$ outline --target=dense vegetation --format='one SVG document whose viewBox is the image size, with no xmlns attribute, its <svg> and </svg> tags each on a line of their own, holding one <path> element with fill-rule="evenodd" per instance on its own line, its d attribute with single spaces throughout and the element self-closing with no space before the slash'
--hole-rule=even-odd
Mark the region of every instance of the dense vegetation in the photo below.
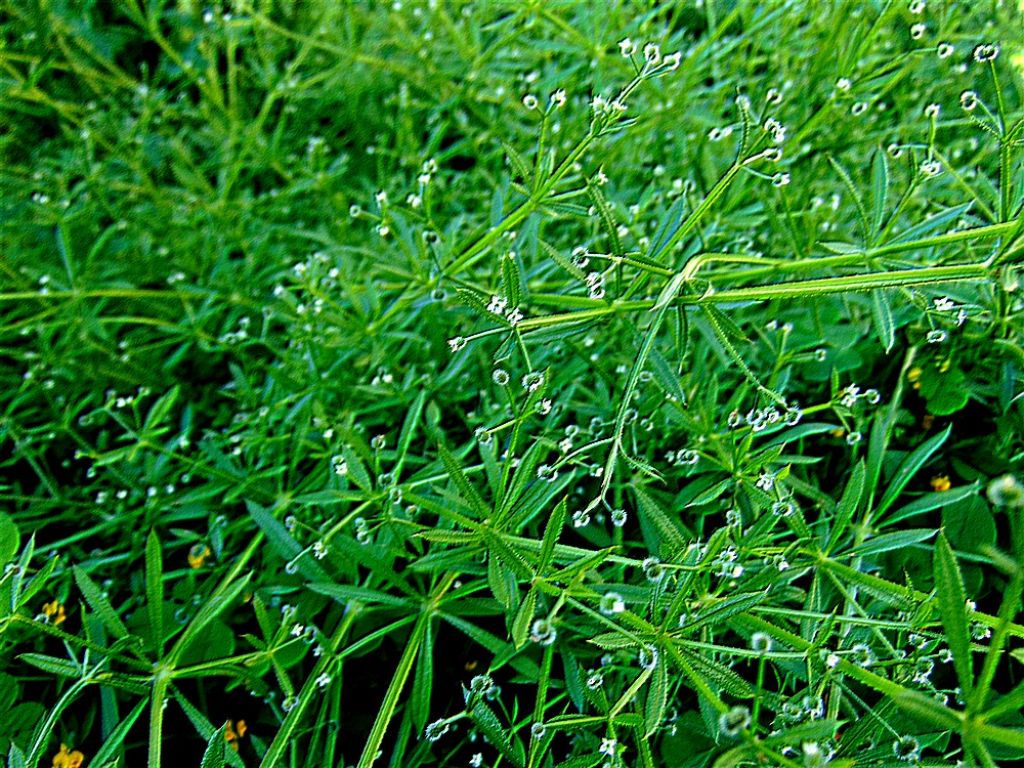
<svg viewBox="0 0 1024 768">
<path fill-rule="evenodd" d="M 1013 2 L 707 0 L 595 2 L 2 0 L 0 15 L 0 709 L 0 760 L 10 766 L 422 766 L 992 766 L 1024 758 L 1024 625 L 1017 623 L 1024 583 L 1024 346 L 1019 265 L 1024 258 L 1024 8 Z"/>
</svg>

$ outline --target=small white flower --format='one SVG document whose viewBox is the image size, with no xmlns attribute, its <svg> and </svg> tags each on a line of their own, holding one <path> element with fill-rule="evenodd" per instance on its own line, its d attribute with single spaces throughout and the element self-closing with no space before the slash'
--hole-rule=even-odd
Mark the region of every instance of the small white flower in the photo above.
<svg viewBox="0 0 1024 768">
<path fill-rule="evenodd" d="M 635 43 L 628 37 L 621 39 L 618 44 L 622 57 L 630 57 L 636 52 L 637 48 Z"/>
<path fill-rule="evenodd" d="M 543 373 L 535 371 L 525 374 L 521 382 L 524 389 L 532 393 L 542 386 L 544 382 L 544 377 Z"/>
<path fill-rule="evenodd" d="M 443 719 L 440 719 L 429 724 L 425 730 L 425 736 L 429 742 L 435 742 L 441 738 L 449 729 L 449 723 Z"/>
<path fill-rule="evenodd" d="M 923 175 L 929 178 L 937 177 L 942 171 L 942 167 L 939 161 L 932 159 L 921 162 L 920 170 Z"/>
<path fill-rule="evenodd" d="M 455 353 L 465 348 L 467 344 L 467 340 L 463 337 L 460 336 L 449 339 L 447 342 L 451 352 Z"/>
<path fill-rule="evenodd" d="M 951 43 L 943 42 L 937 46 L 937 54 L 938 58 L 943 59 L 949 58 L 951 56 L 955 53 L 955 48 Z"/>
<path fill-rule="evenodd" d="M 315 681 L 318 687 L 323 688 L 327 686 L 331 681 L 331 677 L 327 673 L 323 673 L 317 677 Z"/>
<path fill-rule="evenodd" d="M 562 89 L 558 89 L 552 93 L 550 97 L 551 102 L 558 108 L 560 108 L 564 106 L 567 100 L 566 90 Z"/>
<path fill-rule="evenodd" d="M 609 757 L 615 757 L 617 750 L 617 741 L 613 738 L 603 738 L 599 750 L 600 753 Z"/>
<path fill-rule="evenodd" d="M 527 94 L 523 96 L 522 101 L 524 107 L 529 110 L 534 110 L 538 108 L 539 104 L 539 100 L 535 95 L 531 94 Z"/>
<path fill-rule="evenodd" d="M 377 203 L 382 206 L 388 202 L 388 196 L 385 191 L 381 190 L 375 194 L 375 198 Z"/>
<path fill-rule="evenodd" d="M 842 77 L 837 80 L 836 85 L 837 90 L 843 92 L 847 92 L 851 89 L 852 85 L 850 78 Z"/>
<path fill-rule="evenodd" d="M 982 63 L 994 61 L 998 56 L 1001 48 L 995 44 L 982 44 L 974 48 L 973 57 L 976 62 Z"/>
<path fill-rule="evenodd" d="M 520 321 L 524 319 L 524 314 L 517 306 L 508 312 L 506 317 L 507 322 L 513 327 L 517 326 Z"/>
<path fill-rule="evenodd" d="M 538 618 L 531 624 L 531 640 L 543 646 L 551 645 L 557 637 L 557 631 L 554 625 L 550 620 L 543 618 Z"/>
<path fill-rule="evenodd" d="M 644 58 L 646 62 L 652 65 L 657 65 L 661 60 L 661 56 L 660 47 L 654 43 L 649 43 L 644 46 L 643 51 Z"/>
<path fill-rule="evenodd" d="M 961 93 L 960 98 L 960 106 L 966 111 L 972 111 L 978 106 L 978 98 L 976 92 L 972 90 L 966 90 Z"/>
<path fill-rule="evenodd" d="M 936 103 L 931 103 L 926 106 L 924 110 L 925 116 L 931 118 L 937 118 L 940 113 L 940 106 Z"/>
<path fill-rule="evenodd" d="M 919 39 L 923 37 L 927 29 L 926 24 L 919 22 L 912 25 L 910 29 L 910 35 L 912 39 Z"/>
<path fill-rule="evenodd" d="M 776 118 L 768 118 L 765 122 L 763 127 L 765 132 L 770 134 L 773 142 L 777 144 L 784 142 L 786 129 Z"/>
<path fill-rule="evenodd" d="M 623 613 L 626 609 L 626 605 L 622 596 L 615 592 L 607 592 L 602 597 L 599 604 L 599 609 L 602 614 L 610 616 Z"/>
<path fill-rule="evenodd" d="M 504 297 L 497 295 L 492 295 L 487 308 L 489 312 L 498 315 L 504 314 L 508 302 Z"/>
</svg>

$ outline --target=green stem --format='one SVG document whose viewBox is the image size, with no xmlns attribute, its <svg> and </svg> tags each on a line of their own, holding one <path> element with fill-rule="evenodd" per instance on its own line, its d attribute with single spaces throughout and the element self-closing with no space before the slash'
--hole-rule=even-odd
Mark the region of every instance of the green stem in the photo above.
<svg viewBox="0 0 1024 768">
<path fill-rule="evenodd" d="M 361 756 L 357 764 L 357 768 L 372 768 L 386 731 L 393 717 L 402 693 L 439 600 L 448 590 L 457 577 L 457 573 L 448 573 L 430 599 L 429 603 L 419 616 L 404 650 L 366 742 Z M 264 765 L 272 765 L 265 760 Z"/>
</svg>

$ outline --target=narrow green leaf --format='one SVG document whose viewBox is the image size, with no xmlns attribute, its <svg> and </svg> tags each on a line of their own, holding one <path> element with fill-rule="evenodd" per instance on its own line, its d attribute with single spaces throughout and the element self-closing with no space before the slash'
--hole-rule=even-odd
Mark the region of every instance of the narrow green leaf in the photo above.
<svg viewBox="0 0 1024 768">
<path fill-rule="evenodd" d="M 970 696 L 973 688 L 973 661 L 971 655 L 969 625 L 966 604 L 966 596 L 962 576 L 955 556 L 944 534 L 940 532 L 935 547 L 933 571 L 939 611 L 948 644 L 952 653 L 954 665 L 965 698 Z"/>
<path fill-rule="evenodd" d="M 176 403 L 180 393 L 180 386 L 176 385 L 165 393 L 153 404 L 148 413 L 143 427 L 143 431 L 149 431 L 160 425 L 162 421 L 166 418 Z"/>
<path fill-rule="evenodd" d="M 371 768 L 377 758 L 376 756 L 388 727 L 391 722 L 417 655 L 421 648 L 422 641 L 431 617 L 426 613 L 421 613 L 408 640 L 376 717 L 357 764 L 357 768 Z"/>
<path fill-rule="evenodd" d="M 881 231 L 885 221 L 888 198 L 889 178 L 889 172 L 886 152 L 878 148 L 874 154 L 872 165 L 872 237 L 876 238 Z"/>
<path fill-rule="evenodd" d="M 872 318 L 873 324 L 876 334 L 886 353 L 890 352 L 895 344 L 895 326 L 891 306 L 885 289 L 871 290 Z"/>
<path fill-rule="evenodd" d="M 564 270 L 580 281 L 584 281 L 586 277 L 586 273 L 574 264 L 551 245 L 543 240 L 539 240 L 540 245 L 545 254 L 550 258 Z"/>
<path fill-rule="evenodd" d="M 932 437 L 912 451 L 902 462 L 890 481 L 885 493 L 873 512 L 877 518 L 881 516 L 889 509 L 916 474 L 945 442 L 951 433 L 952 425 L 948 425 L 946 429 Z"/>
<path fill-rule="evenodd" d="M 511 634 L 514 646 L 518 649 L 526 644 L 534 617 L 536 613 L 537 597 L 537 589 L 531 589 L 527 593 L 516 613 L 511 630 Z"/>
<path fill-rule="evenodd" d="M 853 201 L 854 201 L 857 213 L 857 219 L 861 231 L 862 237 L 866 242 L 869 238 L 870 229 L 867 212 L 857 186 L 853 181 L 849 173 L 837 159 L 831 155 L 828 155 L 828 160 L 839 177 Z"/>
<path fill-rule="evenodd" d="M 145 556 L 145 574 L 146 580 L 147 614 L 152 635 L 154 650 L 157 656 L 162 656 L 163 651 L 164 631 L 163 623 L 164 613 L 163 587 L 162 580 L 162 558 L 161 545 L 155 530 L 151 530 L 147 538 Z"/>
<path fill-rule="evenodd" d="M 540 554 L 537 571 L 539 575 L 543 575 L 551 563 L 556 544 L 563 528 L 567 512 L 567 499 L 562 499 L 555 507 L 547 522 Z"/>
<path fill-rule="evenodd" d="M 587 191 L 598 213 L 598 216 L 608 238 L 612 254 L 620 254 L 624 252 L 621 241 L 618 235 L 618 225 L 614 218 L 614 213 L 600 188 L 588 180 L 587 185 Z"/>
<path fill-rule="evenodd" d="M 718 625 L 739 614 L 746 612 L 751 608 L 764 602 L 768 596 L 768 590 L 737 594 L 724 599 L 710 607 L 702 610 L 682 628 L 686 634 L 701 627 Z"/>
<path fill-rule="evenodd" d="M 20 660 L 32 666 L 54 675 L 62 677 L 77 678 L 81 676 L 82 670 L 78 664 L 66 659 L 35 653 L 25 653 L 18 656 Z"/>
<path fill-rule="evenodd" d="M 973 727 L 974 733 L 983 740 L 1006 746 L 1020 749 L 1024 749 L 1024 729 L 1003 727 L 987 723 L 980 723 Z"/>
<path fill-rule="evenodd" d="M 168 663 L 175 664 L 182 654 L 186 652 L 191 644 L 202 637 L 204 629 L 223 612 L 233 605 L 237 605 L 242 592 L 249 586 L 251 575 L 246 575 L 210 597 L 198 611 L 184 631 L 178 638 L 172 649 L 167 656 Z"/>
<path fill-rule="evenodd" d="M 400 433 L 397 445 L 397 454 L 393 471 L 394 477 L 398 477 L 407 455 L 414 435 L 421 418 L 426 401 L 427 391 L 421 390 L 407 412 Z"/>
<path fill-rule="evenodd" d="M 522 179 L 524 183 L 529 184 L 532 176 L 531 172 L 526 161 L 516 149 L 508 142 L 503 140 L 501 143 L 507 157 L 509 165 L 511 165 L 513 169 Z"/>
<path fill-rule="evenodd" d="M 673 204 L 662 220 L 648 250 L 648 254 L 660 254 L 670 240 L 681 225 L 686 205 L 685 196 L 680 195 Z"/>
<path fill-rule="evenodd" d="M 100 748 L 92 758 L 90 765 L 102 766 L 108 762 L 117 759 L 128 733 L 137 721 L 149 702 L 143 699 L 137 703 L 128 715 L 123 718 L 109 734 Z"/>
<path fill-rule="evenodd" d="M 915 690 L 904 690 L 893 697 L 893 701 L 900 709 L 927 724 L 936 731 L 942 730 L 955 732 L 959 730 L 962 724 L 957 713 L 937 701 L 932 697 Z"/>
<path fill-rule="evenodd" d="M 849 555 L 864 556 L 869 556 L 900 549 L 904 549 L 927 540 L 935 535 L 935 529 L 929 528 L 925 529 L 913 529 L 875 536 L 849 551 Z"/>
<path fill-rule="evenodd" d="M 859 506 L 864 491 L 866 474 L 865 463 L 862 458 L 855 466 L 836 509 L 826 551 L 831 551 L 845 533 Z"/>
<path fill-rule="evenodd" d="M 660 663 L 655 668 L 651 677 L 644 709 L 645 736 L 650 737 L 661 725 L 666 711 L 669 682 L 668 664 Z"/>
<path fill-rule="evenodd" d="M 962 501 L 976 496 L 978 489 L 976 485 L 966 485 L 939 492 L 929 492 L 912 502 L 897 509 L 883 521 L 885 525 L 891 525 L 932 511 L 941 507 L 945 511 L 949 509 L 957 509 Z"/>
<path fill-rule="evenodd" d="M 833 560 L 824 560 L 821 565 L 826 568 L 845 581 L 856 584 L 859 588 L 883 600 L 909 611 L 917 606 L 913 590 L 873 575 L 862 572 Z"/>
<path fill-rule="evenodd" d="M 225 764 L 225 751 L 227 748 L 227 743 L 225 737 L 225 731 L 227 722 L 213 733 L 209 740 L 201 762 L 200 768 L 224 768 Z"/>
<path fill-rule="evenodd" d="M 525 281 L 523 280 L 517 257 L 510 253 L 501 258 L 501 273 L 504 292 L 509 304 L 510 309 L 519 307 L 522 302 L 525 289 Z"/>
<path fill-rule="evenodd" d="M 309 553 L 303 553 L 303 549 L 294 539 L 282 523 L 278 521 L 270 511 L 251 501 L 247 501 L 248 512 L 267 538 L 270 548 L 286 561 L 294 562 L 299 572 L 307 579 L 312 581 L 327 582 L 331 581 L 330 577 Z"/>
<path fill-rule="evenodd" d="M 578 712 L 583 712 L 585 706 L 586 696 L 580 666 L 575 657 L 566 645 L 562 644 L 560 648 L 567 692 Z"/>
<path fill-rule="evenodd" d="M 687 546 L 687 541 L 676 523 L 662 508 L 656 501 L 641 488 L 637 487 L 633 489 L 638 501 L 638 512 L 645 535 L 651 537 L 652 551 L 658 552 L 663 555 L 676 553 L 683 550 Z"/>
<path fill-rule="evenodd" d="M 417 657 L 410 700 L 410 712 L 413 725 L 417 731 L 422 731 L 429 717 L 434 674 L 433 659 L 434 635 L 432 624 L 425 631 L 421 650 Z"/>
<path fill-rule="evenodd" d="M 502 564 L 501 559 L 492 552 L 488 557 L 487 572 L 488 584 L 496 600 L 508 610 L 513 606 L 513 595 L 516 587 L 514 576 L 509 569 Z"/>
<path fill-rule="evenodd" d="M 518 768 L 524 768 L 524 763 L 522 757 L 517 750 L 514 750 L 509 740 L 510 729 L 503 726 L 493 711 L 484 701 L 478 700 L 470 712 L 470 716 L 477 727 L 490 743 L 505 759 Z"/>
<path fill-rule="evenodd" d="M 20 535 L 17 527 L 12 518 L 4 512 L 0 512 L 0 568 L 12 560 L 18 551 L 20 543 Z"/>
<path fill-rule="evenodd" d="M 118 638 L 124 638 L 129 636 L 129 632 L 118 615 L 100 589 L 84 570 L 75 565 L 73 569 L 74 579 L 91 610 L 96 614 L 107 628 L 111 632 Z"/>
<path fill-rule="evenodd" d="M 306 585 L 310 590 L 333 598 L 344 604 L 353 601 L 369 604 L 381 604 L 409 608 L 413 604 L 413 600 L 407 597 L 399 596 L 370 588 L 347 584 L 340 584 L 332 582 L 312 582 Z"/>
<path fill-rule="evenodd" d="M 439 455 L 449 476 L 463 498 L 480 518 L 486 518 L 490 513 L 490 508 L 469 481 L 456 458 L 443 443 L 438 443 L 438 449 Z"/>
<path fill-rule="evenodd" d="M 949 208 L 904 231 L 892 240 L 890 244 L 903 243 L 909 243 L 932 233 L 940 229 L 945 229 L 947 225 L 958 219 L 974 205 L 970 202 Z"/>
</svg>

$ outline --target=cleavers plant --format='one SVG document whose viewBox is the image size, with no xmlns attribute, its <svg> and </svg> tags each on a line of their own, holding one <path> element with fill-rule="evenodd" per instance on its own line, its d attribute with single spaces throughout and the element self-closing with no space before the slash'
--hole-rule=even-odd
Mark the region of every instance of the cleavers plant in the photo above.
<svg viewBox="0 0 1024 768">
<path fill-rule="evenodd" d="M 393 2 L 0 1 L 0 501 L 0 759 L 13 768 L 198 763 L 204 766 L 689 766 L 997 765 L 1024 757 L 1024 483 L 1024 329 L 1018 272 L 1024 256 L 1024 6 L 1016 3 L 693 0 L 618 2 Z"/>
</svg>

